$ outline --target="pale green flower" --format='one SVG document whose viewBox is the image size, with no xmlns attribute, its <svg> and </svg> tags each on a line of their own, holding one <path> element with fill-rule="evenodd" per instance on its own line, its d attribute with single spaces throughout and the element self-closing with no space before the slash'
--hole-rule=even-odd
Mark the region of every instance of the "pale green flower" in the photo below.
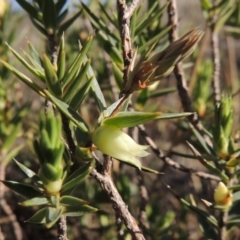
<svg viewBox="0 0 240 240">
<path fill-rule="evenodd" d="M 95 130 L 92 135 L 92 140 L 94 144 L 98 149 L 99 151 L 112 157 L 131 164 L 136 166 L 141 169 L 141 163 L 138 158 L 147 156 L 149 153 L 144 150 L 148 148 L 148 146 L 142 145 L 137 144 L 130 136 L 123 132 L 118 128 L 112 126 L 102 125 Z"/>
</svg>

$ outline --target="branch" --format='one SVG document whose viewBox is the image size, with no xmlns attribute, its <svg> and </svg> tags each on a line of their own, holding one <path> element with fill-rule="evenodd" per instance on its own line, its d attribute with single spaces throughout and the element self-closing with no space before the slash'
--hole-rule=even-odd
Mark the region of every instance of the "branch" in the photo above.
<svg viewBox="0 0 240 240">
<path fill-rule="evenodd" d="M 214 97 L 215 107 L 219 108 L 219 104 L 221 99 L 220 80 L 219 78 L 220 76 L 220 62 L 219 43 L 219 38 L 218 33 L 214 30 L 215 26 L 215 24 L 214 23 L 212 27 L 211 25 L 211 37 L 212 55 L 212 59 L 214 66 L 214 70 L 212 80 L 212 86 Z"/>
<path fill-rule="evenodd" d="M 133 55 L 132 54 L 131 38 L 130 33 L 130 26 L 129 28 L 130 23 L 130 19 L 139 2 L 138 0 L 133 0 L 129 8 L 127 7 L 126 2 L 125 0 L 117 0 L 118 15 L 120 28 L 120 33 L 122 41 L 122 48 L 124 65 L 123 76 L 123 83 L 122 90 L 123 92 L 127 84 L 128 80 L 129 73 Z"/>
<path fill-rule="evenodd" d="M 136 169 L 138 184 L 140 199 L 140 207 L 138 217 L 139 221 L 139 225 L 141 229 L 145 229 L 149 228 L 148 220 L 147 219 L 146 208 L 149 198 L 148 191 L 144 183 L 145 183 L 145 181 L 143 173 L 138 169 Z M 137 143 L 139 139 L 139 129 L 136 127 L 134 127 L 132 133 L 132 137 Z M 132 106 L 128 109 L 133 110 Z"/>
<path fill-rule="evenodd" d="M 135 220 L 131 214 L 130 213 L 127 206 L 124 202 L 121 196 L 115 186 L 110 175 L 104 169 L 102 174 L 97 171 L 96 169 L 92 169 L 91 174 L 91 176 L 97 180 L 101 185 L 103 189 L 109 197 L 111 202 L 112 202 L 114 211 L 115 211 L 117 216 L 119 216 L 131 234 L 132 235 L 132 239 L 137 240 L 145 240 L 145 239 Z M 104 163 L 107 164 L 109 167 L 109 163 Z"/>
<path fill-rule="evenodd" d="M 214 175 L 212 175 L 208 173 L 203 172 L 194 170 L 195 169 L 188 168 L 174 161 L 170 158 L 166 156 L 165 155 L 161 150 L 159 150 L 153 140 L 147 134 L 143 125 L 139 125 L 138 127 L 140 132 L 146 143 L 150 146 L 152 150 L 159 159 L 163 160 L 164 163 L 173 168 L 177 170 L 198 176 L 200 178 L 212 180 L 216 181 L 220 181 L 220 178 Z"/>
<path fill-rule="evenodd" d="M 182 105 L 183 108 L 185 112 L 191 112 L 195 113 L 191 115 L 188 118 L 189 120 L 192 124 L 200 133 L 204 138 L 208 145 L 212 146 L 212 143 L 210 139 L 204 132 L 203 127 L 199 120 L 199 118 L 197 114 L 192 106 L 192 102 L 188 92 L 187 82 L 185 78 L 183 69 L 181 63 L 179 63 L 175 66 L 174 70 L 174 74 L 176 78 L 177 82 L 177 86 L 178 92 Z M 178 38 L 177 28 L 178 24 L 178 16 L 176 0 L 171 0 L 169 5 L 168 7 L 168 11 L 169 25 L 173 27 L 171 29 L 169 32 L 169 38 L 170 42 L 175 42 Z"/>
<path fill-rule="evenodd" d="M 57 226 L 58 228 L 58 232 L 57 230 L 58 234 L 57 239 L 60 240 L 68 240 L 67 235 L 67 226 L 66 217 L 63 215 L 62 215 Z"/>
</svg>

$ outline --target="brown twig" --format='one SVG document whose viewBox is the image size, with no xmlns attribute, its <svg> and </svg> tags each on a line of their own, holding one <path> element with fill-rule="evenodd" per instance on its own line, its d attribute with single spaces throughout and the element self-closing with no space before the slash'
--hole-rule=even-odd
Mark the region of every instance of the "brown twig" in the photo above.
<svg viewBox="0 0 240 240">
<path fill-rule="evenodd" d="M 212 59 L 214 66 L 213 74 L 212 79 L 212 86 L 214 97 L 215 107 L 218 108 L 221 99 L 220 80 L 220 62 L 219 43 L 219 38 L 218 33 L 214 30 L 215 26 L 215 24 L 212 24 L 211 29 L 211 37 L 212 55 Z"/>
<path fill-rule="evenodd" d="M 147 134 L 143 125 L 139 125 L 138 127 L 141 135 L 144 139 L 146 143 L 150 146 L 152 150 L 159 159 L 160 159 L 166 164 L 177 170 L 191 174 L 193 174 L 201 178 L 206 179 L 217 181 L 220 181 L 220 178 L 214 175 L 212 175 L 208 173 L 203 172 L 194 170 L 190 168 L 188 168 L 180 164 L 175 162 L 170 158 L 166 156 L 165 155 L 160 149 L 158 149 L 156 145 L 152 139 Z"/>
<path fill-rule="evenodd" d="M 128 9 L 125 14 L 124 17 L 124 18 L 129 19 L 130 19 L 130 18 L 133 14 L 139 3 L 139 0 L 133 0 L 129 7 L 128 8 Z"/>
<path fill-rule="evenodd" d="M 138 217 L 139 222 L 139 226 L 141 229 L 145 229 L 149 228 L 149 225 L 147 220 L 146 207 L 149 199 L 148 192 L 148 191 L 144 183 L 144 177 L 142 173 L 139 169 L 136 169 L 137 177 L 138 181 L 138 185 L 140 198 L 140 207 Z M 139 139 L 139 129 L 136 127 L 135 127 L 132 132 L 132 138 L 137 142 Z M 132 106 L 129 110 L 133 110 Z"/>
<path fill-rule="evenodd" d="M 135 220 L 129 211 L 127 206 L 124 202 L 121 196 L 115 186 L 110 175 L 105 172 L 101 173 L 97 172 L 97 170 L 96 169 L 92 169 L 91 174 L 91 176 L 95 178 L 101 185 L 103 189 L 107 194 L 110 199 L 113 205 L 113 208 L 117 214 L 121 219 L 132 236 L 132 239 L 137 240 L 143 240 L 145 239 Z"/>
<path fill-rule="evenodd" d="M 67 226 L 66 217 L 63 215 L 62 215 L 57 226 L 58 228 L 58 234 L 57 239 L 60 240 L 68 240 L 67 235 Z"/>
<path fill-rule="evenodd" d="M 128 8 L 125 0 L 117 0 L 118 15 L 120 28 L 120 33 L 122 41 L 122 48 L 124 65 L 123 76 L 123 82 L 122 91 L 120 95 L 122 95 L 127 84 L 129 79 L 129 73 L 132 60 L 133 54 L 131 43 L 130 29 L 129 24 L 130 26 L 130 19 L 139 2 L 138 0 L 134 0 Z"/>
<path fill-rule="evenodd" d="M 208 145 L 212 146 L 212 143 L 209 137 L 204 133 L 202 124 L 200 123 L 199 118 L 192 105 L 192 102 L 188 92 L 187 82 L 185 78 L 183 69 L 181 63 L 177 63 L 174 69 L 174 74 L 176 78 L 177 82 L 177 86 L 178 92 L 182 105 L 183 108 L 185 112 L 191 112 L 195 113 L 191 115 L 188 118 L 189 120 L 193 125 L 200 133 L 204 138 Z M 178 16 L 176 0 L 171 0 L 169 5 L 168 7 L 168 11 L 169 25 L 173 27 L 171 29 L 169 32 L 169 38 L 170 42 L 175 42 L 178 38 L 177 28 L 178 24 Z"/>
</svg>

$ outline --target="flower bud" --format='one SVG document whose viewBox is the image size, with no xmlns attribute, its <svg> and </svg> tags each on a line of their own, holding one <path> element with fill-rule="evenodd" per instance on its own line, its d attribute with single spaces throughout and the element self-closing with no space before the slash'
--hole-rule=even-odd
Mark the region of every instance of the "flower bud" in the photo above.
<svg viewBox="0 0 240 240">
<path fill-rule="evenodd" d="M 136 166 L 141 169 L 141 163 L 138 158 L 139 157 L 144 157 L 148 155 L 149 153 L 144 150 L 149 146 L 140 145 L 135 142 L 130 136 L 123 132 L 118 128 L 111 126 L 106 125 L 102 125 L 95 130 L 92 135 L 92 140 L 94 144 L 101 152 L 117 159 L 128 163 Z"/>
<path fill-rule="evenodd" d="M 142 63 L 140 67 L 137 71 L 133 78 L 133 80 L 130 88 L 130 92 L 131 92 L 143 89 L 152 84 L 156 81 L 158 81 L 169 75 L 173 70 L 176 64 L 189 56 L 194 50 L 202 36 L 203 32 L 197 29 L 193 29 L 181 38 L 174 42 L 170 44 L 167 48 L 160 52 L 156 54 L 146 61 Z"/>
<path fill-rule="evenodd" d="M 215 188 L 214 196 L 214 200 L 216 204 L 217 205 L 227 207 L 231 206 L 232 202 L 232 195 L 229 191 L 225 184 L 223 182 L 219 182 L 219 183 L 216 189 Z"/>
<path fill-rule="evenodd" d="M 1 19 L 4 15 L 8 7 L 8 5 L 7 0 L 0 0 L 0 17 Z"/>
</svg>

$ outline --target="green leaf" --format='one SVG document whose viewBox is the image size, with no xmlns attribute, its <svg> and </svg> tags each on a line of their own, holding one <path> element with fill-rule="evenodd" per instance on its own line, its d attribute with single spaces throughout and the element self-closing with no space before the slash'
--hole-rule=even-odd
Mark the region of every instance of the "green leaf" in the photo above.
<svg viewBox="0 0 240 240">
<path fill-rule="evenodd" d="M 19 204 L 26 207 L 32 206 L 35 206 L 47 204 L 49 203 L 49 200 L 45 197 L 38 197 L 30 199 L 29 199 Z"/>
<path fill-rule="evenodd" d="M 68 177 L 63 185 L 61 190 L 63 194 L 66 191 L 71 189 L 75 187 L 81 183 L 89 174 L 90 173 L 90 169 L 91 163 L 87 163 L 87 164 L 76 171 L 69 177 Z"/>
<path fill-rule="evenodd" d="M 61 23 L 66 17 L 69 11 L 67 10 L 69 9 L 65 9 L 63 12 L 59 13 L 57 13 L 58 17 L 57 15 L 57 24 L 59 30 L 59 26 Z M 58 33 L 60 33 L 59 31 Z"/>
<path fill-rule="evenodd" d="M 61 81 L 61 85 L 64 87 L 70 82 L 74 80 L 75 76 L 78 75 L 79 72 L 83 63 L 86 64 L 87 61 L 85 61 L 86 57 L 86 55 L 91 45 L 93 38 L 91 35 L 87 40 L 85 44 L 82 48 L 81 47 L 80 43 L 79 43 L 81 50 L 80 51 L 76 57 L 68 70 L 65 74 L 63 78 L 63 79 L 59 80 Z"/>
<path fill-rule="evenodd" d="M 85 77 L 87 72 L 90 65 L 90 61 L 88 61 L 83 67 L 79 73 L 75 78 L 75 79 L 70 82 L 70 86 L 67 86 L 67 89 L 63 97 L 63 101 L 66 102 L 67 102 L 71 101 L 74 97 L 74 96 L 78 95 L 78 97 L 81 95 L 77 94 L 79 89 L 80 89 L 81 84 Z"/>
<path fill-rule="evenodd" d="M 65 49 L 64 34 L 62 34 L 60 45 L 60 46 L 58 54 L 58 61 L 57 65 L 58 65 L 57 73 L 58 79 L 62 79 L 64 75 L 65 71 L 66 59 L 65 52 L 64 47 Z"/>
<path fill-rule="evenodd" d="M 148 11 L 145 18 L 137 24 L 135 31 L 135 35 L 137 36 L 150 25 L 151 25 L 153 21 L 160 18 L 160 17 L 163 13 L 167 7 L 170 3 L 169 1 L 167 2 L 166 2 L 162 8 L 157 11 L 152 10 L 154 12 Z M 154 5 L 154 9 L 156 6 L 157 8 L 159 4 L 158 1 L 156 5 Z"/>
<path fill-rule="evenodd" d="M 57 209 L 52 207 L 48 207 L 47 209 L 46 218 L 46 226 L 47 228 L 51 228 L 59 219 L 61 216 L 63 212 L 63 208 Z"/>
<path fill-rule="evenodd" d="M 116 115 L 112 117 L 109 117 L 103 120 L 102 124 L 104 125 L 108 125 L 113 126 L 119 128 L 131 127 L 146 123 L 159 117 L 162 114 L 159 112 L 154 113 L 140 112 L 121 112 Z"/>
<path fill-rule="evenodd" d="M 56 11 L 58 15 L 62 10 L 65 5 L 66 3 L 67 5 L 67 0 L 58 0 L 55 5 Z"/>
<path fill-rule="evenodd" d="M 10 50 L 19 61 L 32 73 L 38 78 L 41 80 L 44 80 L 45 76 L 44 72 L 38 70 L 32 67 L 25 59 L 21 57 L 21 55 L 16 52 L 11 46 L 6 43 L 8 47 Z"/>
<path fill-rule="evenodd" d="M 101 30 L 109 36 L 110 36 L 117 41 L 119 41 L 120 40 L 117 35 L 113 34 L 112 32 L 106 24 L 88 8 L 89 7 L 82 2 L 82 6 L 84 9 L 89 15 L 92 19 L 92 23 L 95 27 L 97 30 Z"/>
<path fill-rule="evenodd" d="M 229 186 L 228 189 L 230 190 L 239 191 L 240 189 L 240 185 L 235 185 L 233 186 Z"/>
<path fill-rule="evenodd" d="M 72 122 L 76 124 L 76 126 L 80 128 L 82 131 L 87 132 L 88 132 L 88 127 L 84 121 L 78 113 L 73 110 L 70 106 L 58 99 L 48 92 L 45 92 L 51 100 L 61 112 L 67 116 Z"/>
<path fill-rule="evenodd" d="M 80 89 L 75 96 L 74 96 L 69 104 L 69 106 L 75 110 L 77 110 L 80 106 L 85 97 L 89 91 L 93 81 L 93 79 L 91 79 L 87 81 Z"/>
<path fill-rule="evenodd" d="M 35 67 L 36 68 L 40 71 L 43 72 L 44 70 L 42 66 L 42 62 L 40 57 L 38 53 L 34 47 L 30 42 L 28 42 L 28 46 L 33 60 L 32 63 Z"/>
<path fill-rule="evenodd" d="M 155 98 L 159 97 L 164 96 L 167 94 L 172 93 L 177 91 L 177 89 L 175 88 L 166 88 L 162 90 L 161 90 L 151 94 L 150 92 L 148 98 L 151 99 L 151 98 Z"/>
<path fill-rule="evenodd" d="M 233 3 L 230 7 L 229 5 L 228 11 L 221 16 L 219 18 L 215 26 L 214 31 L 216 32 L 220 31 L 220 30 L 222 27 L 226 22 L 229 18 L 235 9 L 235 5 Z"/>
<path fill-rule="evenodd" d="M 141 170 L 145 172 L 156 174 L 164 174 L 164 173 L 156 171 L 157 170 L 152 169 L 147 167 L 141 166 Z"/>
<path fill-rule="evenodd" d="M 14 159 L 15 162 L 22 171 L 30 178 L 34 177 L 35 175 L 36 177 L 36 173 L 34 172 L 30 169 L 25 166 L 16 160 Z"/>
<path fill-rule="evenodd" d="M 185 206 L 190 209 L 198 215 L 196 216 L 201 216 L 203 220 L 204 218 L 208 223 L 209 225 L 210 223 L 210 226 L 218 228 L 218 222 L 216 218 L 212 215 L 205 211 L 204 211 L 201 209 L 197 207 L 192 205 L 185 200 L 181 198 L 180 199 L 181 203 Z"/>
<path fill-rule="evenodd" d="M 204 10 L 209 11 L 212 9 L 212 2 L 211 4 L 210 0 L 201 0 L 201 3 Z"/>
<path fill-rule="evenodd" d="M 104 110 L 102 115 L 99 117 L 98 122 L 101 122 L 103 117 L 106 118 L 110 117 L 114 111 L 123 100 L 123 97 L 119 99 Z M 125 112 L 124 111 L 121 107 L 120 109 L 119 111 Z M 130 95 L 129 98 L 130 100 Z"/>
<path fill-rule="evenodd" d="M 36 212 L 32 217 L 27 220 L 26 221 L 26 222 L 38 224 L 46 224 L 46 217 L 48 209 L 48 207 L 45 207 L 41 209 Z"/>
<path fill-rule="evenodd" d="M 43 27 L 41 23 L 40 23 L 36 20 L 32 18 L 30 18 L 30 19 L 33 24 L 41 33 L 47 37 L 48 35 L 48 34 L 44 27 Z"/>
<path fill-rule="evenodd" d="M 150 48 L 148 47 L 157 42 L 158 41 L 166 35 L 172 27 L 173 26 L 168 26 L 164 28 L 159 32 L 160 33 L 156 35 L 148 41 L 143 44 L 138 48 L 138 52 L 141 53 L 145 51 L 146 51 L 146 49 Z"/>
<path fill-rule="evenodd" d="M 63 196 L 62 198 L 61 196 L 60 203 L 61 205 L 66 206 L 79 206 L 83 205 L 87 203 L 86 201 L 72 196 Z"/>
<path fill-rule="evenodd" d="M 191 128 L 191 129 L 193 132 L 195 136 L 200 144 L 210 156 L 211 153 L 213 156 L 213 152 L 212 152 L 210 147 L 206 142 L 202 135 L 198 132 L 198 130 L 192 127 Z"/>
<path fill-rule="evenodd" d="M 38 197 L 42 195 L 42 193 L 38 191 L 31 185 L 30 184 L 26 184 L 14 181 L 1 181 L 3 184 L 12 190 L 21 195 L 27 198 L 31 198 Z"/>
<path fill-rule="evenodd" d="M 200 154 L 191 144 L 187 142 L 188 145 L 193 153 L 197 158 L 211 173 L 215 174 L 221 178 L 225 183 L 229 181 L 229 179 L 227 175 L 222 172 L 216 167 L 212 164 L 204 159 Z"/>
<path fill-rule="evenodd" d="M 64 207 L 64 212 L 65 216 L 72 217 L 81 216 L 88 213 L 93 213 L 97 211 L 98 211 L 98 209 L 90 206 L 88 205 L 80 205 L 76 206 L 70 206 Z"/>
<path fill-rule="evenodd" d="M 56 22 L 57 18 L 55 5 L 54 0 L 44 0 L 43 3 L 42 9 L 43 17 L 43 21 L 46 31 L 47 29 L 48 34 L 54 34 L 54 33 L 56 29 Z"/>
<path fill-rule="evenodd" d="M 62 89 L 55 70 L 54 67 L 49 59 L 45 53 L 42 58 L 43 62 L 43 66 L 45 71 L 46 81 L 47 86 L 50 92 L 56 95 L 57 96 L 61 96 L 62 94 Z"/>
<path fill-rule="evenodd" d="M 92 91 L 97 104 L 100 111 L 101 112 L 103 112 L 106 108 L 106 104 L 105 99 L 102 92 L 97 80 L 95 77 L 92 69 L 90 65 L 87 74 L 88 80 L 89 80 L 93 79 L 92 83 L 91 88 Z M 86 56 L 84 58 L 84 62 L 85 64 L 88 60 Z"/>
<path fill-rule="evenodd" d="M 24 0 L 16 0 L 21 7 L 33 18 L 38 19 L 38 11 L 28 2 Z"/>
<path fill-rule="evenodd" d="M 178 118 L 187 117 L 193 114 L 193 113 L 188 112 L 185 112 L 181 113 L 163 113 L 156 118 L 156 120 L 172 119 Z"/>
<path fill-rule="evenodd" d="M 100 31 L 99 33 L 98 31 L 98 36 L 100 39 L 101 44 L 105 50 L 109 55 L 114 63 L 118 65 L 118 66 L 122 66 L 123 64 L 123 62 L 121 54 L 119 50 L 114 46 L 113 45 L 109 40 L 105 34 Z"/>
<path fill-rule="evenodd" d="M 58 31 L 59 36 L 61 34 L 70 27 L 75 20 L 81 15 L 81 11 L 78 12 L 72 17 L 65 22 L 60 26 L 59 25 Z"/>
<path fill-rule="evenodd" d="M 45 98 L 46 98 L 46 97 L 45 93 L 44 93 L 42 88 L 36 84 L 29 78 L 13 67 L 6 62 L 2 60 L 0 60 L 1 64 L 2 62 L 4 66 L 16 76 L 23 82 L 27 85 L 37 93 L 41 96 Z"/>
<path fill-rule="evenodd" d="M 106 8 L 103 4 L 99 2 L 100 3 L 98 3 L 100 8 L 102 12 L 106 17 L 110 23 L 114 25 L 117 30 L 119 28 L 117 20 L 116 22 L 115 19 L 110 16 L 106 10 Z"/>
<path fill-rule="evenodd" d="M 217 232 L 216 228 L 214 228 L 209 224 L 208 217 L 206 216 L 201 215 L 203 214 L 197 214 L 197 216 L 200 226 L 201 224 L 201 226 L 200 230 L 201 229 L 203 233 L 205 238 L 210 239 L 217 239 L 219 238 L 219 234 Z"/>
</svg>

